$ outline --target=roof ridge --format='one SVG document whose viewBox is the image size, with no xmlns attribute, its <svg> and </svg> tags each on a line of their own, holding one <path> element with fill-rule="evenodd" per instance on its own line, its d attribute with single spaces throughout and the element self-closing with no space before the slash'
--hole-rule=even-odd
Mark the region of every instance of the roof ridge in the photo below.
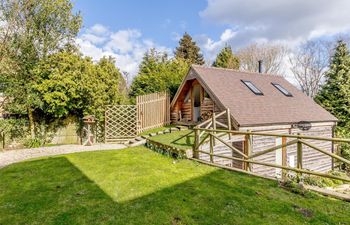
<svg viewBox="0 0 350 225">
<path fill-rule="evenodd" d="M 223 70 L 235 72 L 244 73 L 254 75 L 258 75 L 278 77 L 284 78 L 283 75 L 274 74 L 266 73 L 261 73 L 248 71 L 244 71 L 235 69 L 223 68 L 209 66 L 203 65 L 199 65 L 193 64 L 190 66 L 194 68 L 197 67 L 208 69 L 221 70 Z"/>
</svg>

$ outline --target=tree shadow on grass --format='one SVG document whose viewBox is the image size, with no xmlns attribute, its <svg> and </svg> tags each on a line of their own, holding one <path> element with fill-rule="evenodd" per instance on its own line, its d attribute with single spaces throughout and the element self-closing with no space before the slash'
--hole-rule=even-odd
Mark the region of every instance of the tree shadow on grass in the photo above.
<svg viewBox="0 0 350 225">
<path fill-rule="evenodd" d="M 299 224 L 307 222 L 336 224 L 350 222 L 350 204 L 337 201 L 331 201 L 325 198 L 306 198 L 278 189 L 274 182 L 239 174 L 232 175 L 229 171 L 217 170 L 205 175 L 152 193 L 132 200 L 118 203 L 105 193 L 98 185 L 64 157 L 56 157 L 43 160 L 31 161 L 13 165 L 0 170 L 0 224 L 267 224 Z M 315 204 L 323 204 L 323 209 L 314 209 L 312 218 L 306 218 L 295 210 L 295 205 L 306 208 L 312 204 L 308 201 L 315 201 Z M 327 212 L 335 213 L 327 216 Z"/>
</svg>

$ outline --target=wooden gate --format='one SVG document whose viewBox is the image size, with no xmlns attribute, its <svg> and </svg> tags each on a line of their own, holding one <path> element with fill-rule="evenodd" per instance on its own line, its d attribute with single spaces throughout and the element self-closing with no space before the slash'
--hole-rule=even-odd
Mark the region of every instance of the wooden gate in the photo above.
<svg viewBox="0 0 350 225">
<path fill-rule="evenodd" d="M 142 132 L 146 130 L 170 124 L 170 95 L 166 92 L 159 93 L 155 93 L 136 97 L 136 105 L 112 105 L 106 107 L 105 116 L 105 142 L 118 142 L 133 138 Z"/>
<path fill-rule="evenodd" d="M 132 138 L 137 135 L 137 123 L 136 125 L 137 117 L 137 109 L 136 105 L 112 105 L 106 107 L 105 116 L 105 143 L 112 142 L 118 142 Z"/>
<path fill-rule="evenodd" d="M 137 96 L 136 101 L 137 110 L 138 128 L 138 134 L 146 130 L 170 124 L 170 97 L 169 93 L 165 92 L 161 92 L 159 93 L 155 93 L 141 96 Z"/>
</svg>

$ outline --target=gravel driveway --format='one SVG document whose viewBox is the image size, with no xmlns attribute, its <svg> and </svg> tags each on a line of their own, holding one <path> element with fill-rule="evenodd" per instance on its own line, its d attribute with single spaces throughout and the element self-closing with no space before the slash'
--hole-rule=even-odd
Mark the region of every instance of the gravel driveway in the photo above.
<svg viewBox="0 0 350 225">
<path fill-rule="evenodd" d="M 46 156 L 51 156 L 70 153 L 81 152 L 101 150 L 107 150 L 122 149 L 127 147 L 122 144 L 97 144 L 93 146 L 71 145 L 64 145 L 58 146 L 44 147 L 29 149 L 12 150 L 8 151 L 0 152 L 0 168 L 4 167 L 11 164 L 22 161 L 34 158 Z"/>
</svg>

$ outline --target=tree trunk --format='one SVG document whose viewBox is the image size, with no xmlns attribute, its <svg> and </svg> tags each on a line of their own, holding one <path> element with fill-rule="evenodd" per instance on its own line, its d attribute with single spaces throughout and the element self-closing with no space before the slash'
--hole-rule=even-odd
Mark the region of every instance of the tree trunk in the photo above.
<svg viewBox="0 0 350 225">
<path fill-rule="evenodd" d="M 35 127 L 34 120 L 33 111 L 29 108 L 28 107 L 28 111 L 29 127 L 31 135 L 31 138 L 34 139 L 35 137 Z"/>
</svg>

